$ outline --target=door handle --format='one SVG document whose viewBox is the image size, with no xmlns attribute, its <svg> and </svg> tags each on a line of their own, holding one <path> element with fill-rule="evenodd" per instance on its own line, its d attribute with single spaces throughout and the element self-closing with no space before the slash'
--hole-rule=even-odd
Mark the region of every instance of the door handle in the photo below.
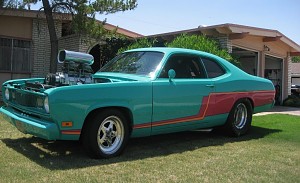
<svg viewBox="0 0 300 183">
<path fill-rule="evenodd" d="M 211 84 L 207 84 L 206 87 L 210 87 L 212 88 L 216 85 Z"/>
</svg>

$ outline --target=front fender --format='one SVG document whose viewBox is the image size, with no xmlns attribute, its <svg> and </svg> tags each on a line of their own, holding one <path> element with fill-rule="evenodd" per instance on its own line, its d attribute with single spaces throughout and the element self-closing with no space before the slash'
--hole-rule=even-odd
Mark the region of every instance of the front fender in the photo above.
<svg viewBox="0 0 300 183">
<path fill-rule="evenodd" d="M 147 122 L 151 122 L 152 116 L 152 84 L 149 82 L 119 82 L 121 83 L 97 84 L 92 84 L 62 87 L 54 89 L 48 92 L 50 111 L 51 118 L 61 127 L 61 123 L 67 121 L 73 122 L 73 126 L 72 129 L 81 129 L 88 114 L 96 109 L 108 107 L 121 107 L 129 109 L 132 112 L 134 124 L 139 124 Z"/>
</svg>

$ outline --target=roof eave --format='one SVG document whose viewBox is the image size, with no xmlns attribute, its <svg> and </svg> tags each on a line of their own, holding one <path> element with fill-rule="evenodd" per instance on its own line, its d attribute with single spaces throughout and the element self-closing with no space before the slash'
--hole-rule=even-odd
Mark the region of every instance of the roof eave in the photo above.
<svg viewBox="0 0 300 183">
<path fill-rule="evenodd" d="M 254 27 L 235 24 L 227 23 L 226 24 L 222 24 L 209 26 L 200 26 L 196 28 L 172 32 L 153 35 L 147 36 L 145 37 L 168 37 L 177 35 L 185 33 L 200 33 L 205 34 L 209 32 L 209 30 L 213 29 L 220 34 L 228 35 L 229 37 L 233 37 L 234 40 L 237 36 L 238 38 L 242 38 L 248 35 L 256 36 L 260 36 L 268 39 L 264 39 L 267 41 L 268 40 L 276 40 L 274 41 L 280 40 L 286 44 L 290 47 L 290 52 L 296 55 L 300 53 L 300 45 L 299 45 L 290 39 L 280 32 L 276 30 Z"/>
</svg>

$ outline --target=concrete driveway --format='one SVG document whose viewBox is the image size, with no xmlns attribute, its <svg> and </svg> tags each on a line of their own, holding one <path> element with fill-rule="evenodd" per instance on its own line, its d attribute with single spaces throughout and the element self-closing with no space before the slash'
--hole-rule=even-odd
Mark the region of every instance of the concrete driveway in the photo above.
<svg viewBox="0 0 300 183">
<path fill-rule="evenodd" d="M 274 106 L 274 108 L 266 112 L 265 112 L 254 114 L 254 116 L 257 116 L 271 114 L 284 114 L 295 115 L 300 116 L 300 108 L 291 107 L 279 106 Z"/>
</svg>

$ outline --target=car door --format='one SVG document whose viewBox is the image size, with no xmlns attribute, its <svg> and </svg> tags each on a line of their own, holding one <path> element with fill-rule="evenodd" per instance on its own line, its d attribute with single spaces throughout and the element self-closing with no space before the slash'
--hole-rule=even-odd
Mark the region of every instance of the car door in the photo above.
<svg viewBox="0 0 300 183">
<path fill-rule="evenodd" d="M 197 124 L 201 123 L 204 118 L 205 110 L 210 102 L 214 99 L 209 100 L 209 94 L 214 91 L 214 84 L 212 80 L 207 78 L 207 76 L 199 57 L 196 55 L 191 55 L 175 54 L 170 56 L 163 68 L 158 78 L 153 83 L 153 106 L 152 129 L 152 134 L 178 131 L 196 128 Z M 172 68 L 176 74 L 175 78 L 170 79 L 168 76 L 168 72 Z"/>
</svg>

